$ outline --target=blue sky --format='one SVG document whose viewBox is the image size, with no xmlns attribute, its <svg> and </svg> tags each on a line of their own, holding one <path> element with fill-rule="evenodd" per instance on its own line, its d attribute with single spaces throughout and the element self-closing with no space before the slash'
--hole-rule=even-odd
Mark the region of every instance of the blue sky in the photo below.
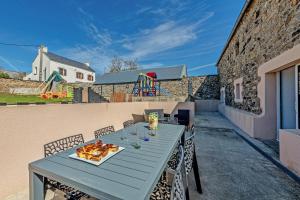
<svg viewBox="0 0 300 200">
<path fill-rule="evenodd" d="M 148 68 L 181 64 L 187 64 L 189 75 L 216 74 L 215 64 L 224 46 L 232 28 L 241 10 L 245 0 L 223 0 L 219 1 L 203 0 L 120 0 L 107 1 L 101 0 L 55 0 L 47 1 L 33 0 L 27 1 L 23 0 L 6 0 L 0 2 L 0 42 L 23 44 L 45 44 L 51 52 L 83 62 L 90 62 L 97 73 L 102 73 L 114 55 L 126 58 L 137 58 L 142 68 Z M 4 46 L 0 45 L 0 66 L 10 70 L 30 72 L 32 62 L 37 52 L 37 47 L 26 47 Z"/>
</svg>

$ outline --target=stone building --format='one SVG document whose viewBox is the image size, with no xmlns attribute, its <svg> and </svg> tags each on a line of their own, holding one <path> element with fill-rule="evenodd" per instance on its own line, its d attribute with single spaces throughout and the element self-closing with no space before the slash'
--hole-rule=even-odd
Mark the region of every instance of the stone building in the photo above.
<svg viewBox="0 0 300 200">
<path fill-rule="evenodd" d="M 168 67 L 164 67 L 148 69 L 144 69 L 129 71 L 124 71 L 111 73 L 107 73 L 96 77 L 96 81 L 92 87 L 93 91 L 108 99 L 115 93 L 122 92 L 120 93 L 132 94 L 134 85 L 135 84 L 140 73 L 155 72 L 157 76 L 159 87 L 166 91 L 173 97 L 188 97 L 189 94 L 194 96 L 199 99 L 219 99 L 219 81 L 218 76 L 204 76 L 188 77 L 187 70 L 185 65 L 180 65 L 178 66 Z M 161 96 L 167 95 L 163 92 L 157 94 Z"/>
<path fill-rule="evenodd" d="M 224 115 L 252 137 L 266 139 L 280 139 L 283 134 L 278 133 L 288 129 L 294 129 L 298 133 L 299 125 L 299 77 L 300 51 L 300 0 L 247 0 L 243 9 L 233 29 L 222 53 L 217 63 L 220 79 L 221 103 L 218 108 Z"/>
</svg>

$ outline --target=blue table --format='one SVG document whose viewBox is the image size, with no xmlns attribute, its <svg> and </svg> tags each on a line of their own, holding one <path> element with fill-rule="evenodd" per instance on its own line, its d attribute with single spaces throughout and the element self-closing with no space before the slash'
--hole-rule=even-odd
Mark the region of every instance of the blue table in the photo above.
<svg viewBox="0 0 300 200">
<path fill-rule="evenodd" d="M 130 133 L 133 128 L 122 129 L 128 133 L 128 141 L 121 139 L 120 131 L 102 137 L 103 143 L 111 143 L 125 147 L 125 149 L 98 166 L 87 163 L 67 157 L 74 152 L 76 148 L 71 149 L 37 161 L 33 162 L 29 164 L 30 182 L 30 200 L 39 200 L 44 199 L 44 177 L 48 178 L 77 189 L 91 196 L 102 200 L 109 199 L 141 200 L 149 198 L 153 190 L 166 166 L 168 161 L 176 147 L 178 141 L 182 138 L 184 131 L 184 126 L 180 125 L 163 124 L 159 124 L 158 136 L 149 136 L 150 141 L 141 141 L 141 149 L 135 149 L 129 144 L 137 138 Z M 136 125 L 139 133 L 148 132 L 147 123 L 138 123 Z"/>
</svg>

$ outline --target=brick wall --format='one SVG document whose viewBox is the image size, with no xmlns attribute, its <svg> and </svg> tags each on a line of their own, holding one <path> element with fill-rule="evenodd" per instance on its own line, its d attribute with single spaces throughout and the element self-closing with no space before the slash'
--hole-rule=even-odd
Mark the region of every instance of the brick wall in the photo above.
<svg viewBox="0 0 300 200">
<path fill-rule="evenodd" d="M 218 66 L 221 87 L 225 87 L 226 98 L 226 105 L 234 107 L 258 114 L 261 114 L 260 100 L 257 96 L 257 86 L 260 79 L 257 74 L 259 66 L 287 50 L 300 43 L 300 4 L 299 0 L 254 0 L 246 11 L 236 31 L 222 57 Z M 233 82 L 237 79 L 243 77 L 243 101 L 239 103 L 234 102 L 234 86 Z"/>
</svg>

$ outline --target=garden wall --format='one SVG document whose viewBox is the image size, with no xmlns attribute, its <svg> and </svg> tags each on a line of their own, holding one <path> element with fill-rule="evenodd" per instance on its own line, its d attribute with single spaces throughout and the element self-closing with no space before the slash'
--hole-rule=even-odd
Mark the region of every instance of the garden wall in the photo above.
<svg viewBox="0 0 300 200">
<path fill-rule="evenodd" d="M 0 93 L 9 93 L 11 88 L 38 88 L 41 83 L 42 82 L 32 81 L 27 81 L 14 79 L 10 79 L 0 78 Z"/>
<path fill-rule="evenodd" d="M 54 140 L 76 134 L 82 133 L 86 141 L 90 140 L 94 138 L 93 131 L 100 128 L 110 125 L 114 125 L 116 129 L 122 128 L 122 123 L 127 120 L 132 118 L 132 114 L 143 114 L 145 109 L 158 108 L 163 108 L 166 113 L 176 114 L 178 108 L 191 110 L 191 119 L 193 120 L 194 112 L 194 103 L 190 102 L 135 102 L 133 103 L 109 103 L 87 104 L 71 104 L 63 105 L 59 104 L 45 105 L 10 106 L 0 107 L 0 125 L 1 129 L 0 142 L 1 156 L 0 167 L 1 171 L 0 192 L 0 199 L 3 199 L 9 195 L 17 193 L 19 191 L 28 191 L 28 164 L 38 159 L 43 158 L 43 145 Z"/>
<path fill-rule="evenodd" d="M 168 91 L 173 97 L 179 97 L 188 96 L 190 92 L 193 95 L 198 99 L 219 99 L 219 80 L 218 76 L 212 75 L 210 76 L 198 76 L 185 78 L 177 80 L 172 80 L 160 81 L 160 86 Z M 122 93 L 131 94 L 134 86 L 134 83 L 122 84 L 97 85 L 92 86 L 92 89 L 97 93 L 104 97 L 109 98 L 113 93 L 122 92 Z M 165 94 L 161 93 L 162 97 Z"/>
</svg>

